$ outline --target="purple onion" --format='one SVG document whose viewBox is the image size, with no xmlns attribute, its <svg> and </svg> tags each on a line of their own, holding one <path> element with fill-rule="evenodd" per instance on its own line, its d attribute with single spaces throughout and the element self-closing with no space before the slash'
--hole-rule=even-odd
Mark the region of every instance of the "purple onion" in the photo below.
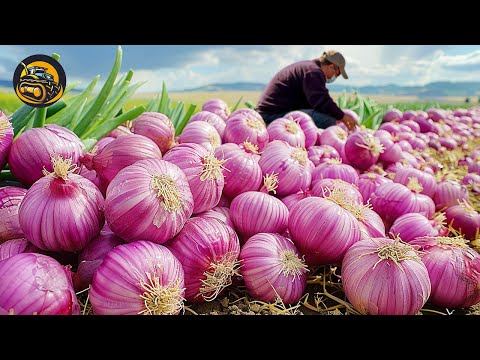
<svg viewBox="0 0 480 360">
<path fill-rule="evenodd" d="M 401 151 L 408 151 L 406 152 L 413 150 L 413 148 L 409 141 L 405 140 L 401 140 L 395 145 L 398 145 L 401 150 L 400 152 L 401 154 Z"/>
<path fill-rule="evenodd" d="M 239 113 L 228 119 L 224 134 L 224 143 L 234 143 L 239 144 L 247 142 L 257 146 L 259 151 L 261 152 L 269 142 L 269 134 L 264 122 L 256 116 L 246 113 Z"/>
<path fill-rule="evenodd" d="M 358 176 L 358 172 L 351 166 L 346 164 L 341 163 L 341 161 L 334 159 L 330 159 L 325 162 L 320 164 L 313 169 L 312 174 L 312 184 L 318 180 L 330 178 L 333 179 L 340 179 L 345 181 L 348 183 L 355 183 Z"/>
<path fill-rule="evenodd" d="M 195 122 L 191 122 L 187 124 L 178 138 L 179 144 L 186 143 L 195 143 L 201 145 L 210 151 L 221 145 L 222 141 L 220 135 L 213 125 L 207 122 L 203 121 L 197 121 Z"/>
<path fill-rule="evenodd" d="M 404 112 L 402 116 L 402 120 L 412 120 L 416 118 L 418 112 L 411 110 L 408 111 Z"/>
<path fill-rule="evenodd" d="M 329 145 L 336 149 L 339 154 L 341 159 L 342 159 L 343 163 L 348 163 L 345 153 L 345 144 L 348 137 L 348 133 L 338 125 L 334 125 L 329 127 L 323 131 L 321 135 L 320 140 L 321 145 Z"/>
<path fill-rule="evenodd" d="M 227 103 L 222 100 L 218 98 L 214 98 L 209 100 L 204 103 L 202 107 L 202 111 L 208 111 L 214 113 L 219 116 L 224 120 L 227 120 L 231 113 L 230 109 L 227 104 Z"/>
<path fill-rule="evenodd" d="M 391 122 L 397 122 L 401 120 L 403 115 L 402 111 L 399 110 L 395 108 L 394 108 L 387 110 L 384 115 L 383 120 L 384 123 Z"/>
<path fill-rule="evenodd" d="M 368 203 L 372 195 L 375 191 L 377 187 L 385 183 L 390 183 L 393 181 L 390 179 L 375 173 L 370 172 L 359 175 L 355 183 L 359 190 L 362 196 L 364 205 Z"/>
<path fill-rule="evenodd" d="M 378 137 L 375 137 L 372 133 L 365 131 L 357 131 L 351 134 L 350 134 L 345 144 L 345 154 L 349 164 L 362 171 L 366 170 L 378 161 L 379 157 L 385 150 Z"/>
<path fill-rule="evenodd" d="M 329 145 L 321 145 L 319 146 L 312 146 L 307 149 L 309 158 L 315 166 L 319 165 L 319 164 L 324 162 L 329 159 L 335 158 L 339 158 L 340 157 L 337 150 L 331 146 Z"/>
<path fill-rule="evenodd" d="M 20 226 L 19 221 L 18 212 L 20 204 L 27 192 L 27 189 L 12 186 L 0 187 L 0 244 L 8 240 L 13 239 L 24 238 L 25 236 Z"/>
<path fill-rule="evenodd" d="M 407 186 L 409 182 L 413 178 L 417 179 L 422 188 L 421 193 L 433 198 L 437 188 L 436 179 L 432 175 L 428 174 L 423 171 L 417 169 L 404 167 L 399 169 L 396 173 L 394 180 L 394 182 L 400 183 Z"/>
<path fill-rule="evenodd" d="M 13 128 L 7 116 L 0 110 L 0 172 L 2 171 L 7 162 L 11 146 L 13 141 L 14 133 Z"/>
<path fill-rule="evenodd" d="M 469 196 L 468 191 L 465 186 L 462 185 L 455 181 L 450 180 L 446 180 L 440 181 L 437 185 L 437 189 L 433 198 L 436 206 L 436 211 L 441 210 L 449 207 L 458 204 L 458 200 L 468 200 Z"/>
<path fill-rule="evenodd" d="M 175 129 L 173 124 L 167 116 L 158 112 L 144 112 L 134 120 L 132 130 L 136 134 L 145 136 L 155 142 L 163 154 L 175 145 Z"/>
<path fill-rule="evenodd" d="M 120 125 L 109 133 L 109 134 L 105 135 L 108 137 L 117 138 L 121 136 L 130 135 L 132 134 L 131 130 L 128 128 L 122 125 Z"/>
<path fill-rule="evenodd" d="M 225 120 L 216 114 L 208 111 L 200 111 L 194 115 L 190 118 L 189 122 L 202 121 L 209 123 L 214 126 L 217 131 L 222 139 L 223 137 L 226 125 Z"/>
<path fill-rule="evenodd" d="M 401 122 L 401 124 L 406 126 L 410 128 L 410 129 L 416 133 L 419 133 L 420 131 L 420 127 L 418 123 L 413 120 L 405 120 Z"/>
<path fill-rule="evenodd" d="M 389 231 L 392 237 L 399 236 L 401 240 L 408 243 L 418 237 L 434 235 L 435 232 L 430 220 L 425 217 L 424 215 L 416 213 L 407 213 L 397 218 L 394 222 Z"/>
<path fill-rule="evenodd" d="M 421 138 L 417 136 L 417 137 L 410 139 L 409 142 L 411 146 L 412 149 L 418 150 L 422 151 L 427 149 L 428 146 L 427 145 L 425 141 Z"/>
<path fill-rule="evenodd" d="M 312 196 L 311 192 L 307 189 L 308 190 L 302 190 L 297 193 L 289 195 L 281 199 L 281 200 L 287 207 L 289 211 L 299 202 L 304 199 Z"/>
<path fill-rule="evenodd" d="M 280 140 L 285 141 L 292 146 L 305 147 L 305 135 L 299 124 L 292 118 L 283 117 L 274 120 L 267 126 L 267 130 L 269 135 L 269 141 Z"/>
<path fill-rule="evenodd" d="M 317 131 L 318 129 L 313 120 L 309 115 L 303 112 L 299 111 L 293 111 L 288 113 L 283 117 L 290 118 L 297 122 L 301 128 L 305 136 L 305 147 L 308 148 L 316 144 L 317 138 Z"/>
<path fill-rule="evenodd" d="M 15 239 L 8 240 L 0 245 L 0 261 L 4 260 L 18 254 L 23 253 L 40 253 L 43 251 L 36 247 L 25 238 Z"/>
</svg>

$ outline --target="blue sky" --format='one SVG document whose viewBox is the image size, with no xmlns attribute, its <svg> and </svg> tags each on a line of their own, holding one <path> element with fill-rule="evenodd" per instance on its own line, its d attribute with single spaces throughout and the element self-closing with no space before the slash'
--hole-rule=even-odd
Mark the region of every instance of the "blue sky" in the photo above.
<svg viewBox="0 0 480 360">
<path fill-rule="evenodd" d="M 407 85 L 420 85 L 434 81 L 480 81 L 480 45 L 308 45 L 123 45 L 122 73 L 134 69 L 134 81 L 149 80 L 140 90 L 157 92 L 161 90 L 161 86 L 163 79 L 170 90 L 181 90 L 214 83 L 224 83 L 245 81 L 267 83 L 274 73 L 283 67 L 295 61 L 318 57 L 326 49 L 336 49 L 341 51 L 347 59 L 346 69 L 349 75 L 349 80 L 339 78 L 335 83 L 355 86 L 392 84 Z M 60 63 L 65 67 L 68 83 L 79 80 L 86 85 L 95 75 L 100 74 L 103 80 L 107 77 L 114 60 L 116 49 L 115 45 L 0 45 L 0 80 L 11 80 L 15 68 L 20 61 L 29 55 L 57 53 L 61 55 Z"/>
</svg>

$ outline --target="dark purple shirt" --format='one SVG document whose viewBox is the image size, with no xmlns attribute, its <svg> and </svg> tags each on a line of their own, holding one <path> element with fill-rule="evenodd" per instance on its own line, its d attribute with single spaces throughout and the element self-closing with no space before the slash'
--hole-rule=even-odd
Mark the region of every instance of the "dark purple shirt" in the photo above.
<svg viewBox="0 0 480 360">
<path fill-rule="evenodd" d="M 267 113 L 280 113 L 303 109 L 313 109 L 322 113 L 328 114 L 339 120 L 345 115 L 332 99 L 326 86 L 326 78 L 320 67 L 320 62 L 316 59 L 302 61 L 291 64 L 281 70 L 273 77 L 264 90 L 257 105 L 257 111 Z"/>
</svg>

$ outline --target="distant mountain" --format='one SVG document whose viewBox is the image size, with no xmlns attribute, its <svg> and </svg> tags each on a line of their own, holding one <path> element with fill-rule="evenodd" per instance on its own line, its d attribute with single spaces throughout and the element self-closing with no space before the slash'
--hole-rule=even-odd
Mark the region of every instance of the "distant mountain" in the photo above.
<svg viewBox="0 0 480 360">
<path fill-rule="evenodd" d="M 434 97 L 459 96 L 480 96 L 480 82 L 435 82 L 420 86 L 401 86 L 393 84 L 378 86 L 366 86 L 354 87 L 346 85 L 329 85 L 328 87 L 331 92 L 341 92 L 346 91 L 348 92 L 357 91 L 362 94 L 369 95 L 382 95 L 405 96 L 417 96 L 421 98 Z M 183 90 L 183 92 L 203 92 L 236 91 L 262 91 L 266 85 L 260 83 L 239 82 L 235 83 L 218 83 L 190 89 Z"/>
</svg>

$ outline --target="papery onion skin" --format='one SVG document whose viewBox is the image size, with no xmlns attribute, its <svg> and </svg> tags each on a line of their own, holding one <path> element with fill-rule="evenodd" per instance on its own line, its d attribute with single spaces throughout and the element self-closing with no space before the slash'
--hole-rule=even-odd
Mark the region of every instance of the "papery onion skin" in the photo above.
<svg viewBox="0 0 480 360">
<path fill-rule="evenodd" d="M 8 240 L 0 245 L 0 261 L 4 260 L 18 254 L 23 253 L 41 253 L 41 250 L 36 247 L 25 238 L 15 239 Z"/>
<path fill-rule="evenodd" d="M 118 246 L 108 253 L 95 272 L 89 297 L 95 315 L 136 315 L 140 314 L 157 315 L 174 315 L 183 310 L 184 282 L 184 272 L 181 264 L 167 247 L 147 241 L 137 241 L 132 243 Z"/>
<path fill-rule="evenodd" d="M 164 154 L 175 145 L 175 129 L 169 118 L 164 114 L 157 112 L 144 112 L 134 120 L 132 128 L 132 133 L 145 136 L 155 142 L 163 154 Z"/>
<path fill-rule="evenodd" d="M 284 117 L 273 120 L 267 127 L 267 130 L 269 134 L 269 141 L 279 140 L 287 142 L 289 145 L 294 146 L 305 147 L 305 135 L 299 124 L 292 119 Z"/>
<path fill-rule="evenodd" d="M 360 226 L 357 220 L 351 213 L 333 202 L 322 198 L 314 197 L 310 197 L 299 202 L 293 207 L 288 220 L 288 229 L 292 240 L 302 255 L 305 255 L 305 261 L 308 266 L 314 266 L 332 264 L 339 264 L 342 260 L 346 250 L 361 238 Z"/>
<path fill-rule="evenodd" d="M 377 187 L 385 183 L 392 183 L 392 180 L 384 176 L 375 173 L 370 172 L 359 175 L 355 182 L 355 183 L 359 190 L 362 196 L 364 204 L 368 203 L 372 195 Z"/>
<path fill-rule="evenodd" d="M 232 200 L 230 207 L 230 211 L 232 220 L 238 233 L 242 235 L 241 241 L 245 240 L 254 235 L 261 232 L 277 233 L 281 233 L 287 229 L 289 216 L 289 211 L 285 204 L 280 200 L 269 194 L 262 192 L 256 192 L 250 191 L 241 194 Z"/>
<path fill-rule="evenodd" d="M 260 155 L 253 153 L 249 153 L 236 144 L 229 143 L 219 146 L 215 151 L 215 155 L 218 159 L 225 160 L 223 173 L 224 177 L 224 183 L 223 194 L 231 199 L 246 191 L 258 191 L 263 181 L 262 171 L 258 163 Z"/>
<path fill-rule="evenodd" d="M 452 226 L 456 230 L 460 232 L 468 240 L 475 240 L 480 232 L 480 215 L 467 201 L 463 201 L 456 205 L 448 207 L 445 211 L 446 220 L 447 224 Z"/>
<path fill-rule="evenodd" d="M 266 146 L 259 161 L 260 166 L 264 175 L 275 173 L 278 174 L 278 187 L 275 192 L 279 196 L 286 196 L 309 188 L 312 180 L 312 171 L 314 167 L 313 163 L 308 158 L 308 154 L 304 148 L 298 147 L 293 147 L 284 141 L 274 140 Z"/>
<path fill-rule="evenodd" d="M 397 261 L 399 266 L 390 258 L 382 260 L 379 256 L 381 247 L 394 244 L 394 240 L 386 238 L 375 238 L 360 241 L 353 245 L 346 253 L 342 263 L 342 282 L 345 293 L 349 301 L 359 313 L 374 315 L 416 315 L 426 302 L 431 292 L 431 286 L 427 269 L 414 249 L 407 244 L 398 243 L 398 247 L 404 251 L 407 259 Z"/>
<path fill-rule="evenodd" d="M 51 172 L 53 168 L 50 160 L 52 155 L 61 155 L 65 158 L 71 158 L 73 164 L 80 165 L 80 159 L 83 154 L 83 150 L 84 146 L 80 139 L 74 133 L 67 129 L 54 124 L 49 124 L 42 128 L 33 128 L 22 133 L 13 143 L 10 150 L 8 161 L 12 174 L 23 184 L 30 187 L 34 182 L 43 177 L 43 168 Z"/>
<path fill-rule="evenodd" d="M 291 240 L 278 234 L 264 233 L 259 233 L 247 240 L 240 253 L 240 259 L 242 264 L 241 271 L 247 291 L 254 299 L 266 302 L 275 302 L 279 296 L 284 304 L 292 304 L 297 302 L 301 298 L 305 291 L 307 283 L 307 268 L 304 264 L 300 254 Z"/>
<path fill-rule="evenodd" d="M 452 309 L 471 307 L 480 302 L 480 255 L 465 244 L 461 237 L 456 238 L 432 237 L 421 237 L 411 242 L 412 245 L 419 246 L 424 253 L 421 257 L 423 262 L 427 268 L 432 286 L 432 292 L 428 301 L 435 305 Z"/>
<path fill-rule="evenodd" d="M 226 125 L 225 120 L 216 114 L 212 112 L 206 111 L 201 111 L 193 115 L 189 120 L 189 122 L 202 121 L 209 123 L 215 127 L 221 138 L 223 138 L 224 133 Z"/>
<path fill-rule="evenodd" d="M 79 263 L 76 271 L 73 277 L 74 286 L 76 291 L 80 291 L 86 289 L 92 282 L 95 271 L 102 262 L 107 253 L 117 246 L 125 243 L 122 239 L 115 235 L 110 229 L 106 223 L 103 228 L 97 236 L 90 242 L 87 245 L 80 253 L 78 259 Z"/>
<path fill-rule="evenodd" d="M 214 300 L 224 289 L 230 285 L 239 265 L 238 258 L 240 251 L 240 244 L 238 236 L 232 228 L 221 221 L 211 218 L 197 218 L 189 219 L 179 234 L 170 241 L 167 246 L 182 265 L 185 275 L 185 298 L 192 302 L 202 302 Z"/>
<path fill-rule="evenodd" d="M 222 172 L 223 161 L 216 158 L 213 153 L 208 151 L 203 146 L 193 143 L 184 143 L 173 148 L 165 155 L 163 159 L 178 166 L 186 175 L 193 196 L 194 204 L 193 213 L 197 214 L 211 209 L 217 205 L 221 197 L 224 186 L 224 176 Z"/>
<path fill-rule="evenodd" d="M 11 239 L 23 238 L 24 235 L 19 223 L 18 214 L 19 205 L 27 193 L 26 189 L 14 186 L 8 186 L 0 188 L 0 244 Z"/>
<path fill-rule="evenodd" d="M 359 204 L 363 204 L 363 198 L 358 188 L 355 184 L 351 184 L 344 181 L 340 179 L 334 179 L 326 178 L 328 179 L 317 180 L 312 188 L 310 192 L 312 196 L 324 197 L 328 197 L 332 190 L 336 188 L 341 188 L 345 190 L 345 195 L 355 203 L 361 205 Z"/>
<path fill-rule="evenodd" d="M 73 287 L 69 268 L 63 266 L 51 257 L 42 254 L 30 253 L 20 253 L 0 262 L 0 308 L 0 314 L 30 315 L 34 314 L 43 315 L 80 315 L 80 308 Z"/>
<path fill-rule="evenodd" d="M 107 190 L 105 205 L 105 216 L 110 229 L 124 240 L 128 242 L 139 240 L 146 240 L 161 244 L 178 234 L 186 221 L 193 213 L 193 197 L 185 173 L 176 165 L 163 160 L 142 160 L 120 171 L 110 184 Z"/>
<path fill-rule="evenodd" d="M 435 193 L 437 189 L 437 184 L 435 179 L 432 175 L 420 170 L 412 168 L 403 167 L 398 170 L 395 175 L 394 182 L 400 183 L 404 185 L 408 185 L 408 183 L 412 177 L 417 177 L 418 181 L 422 186 L 421 194 L 424 194 L 432 198 L 433 198 Z"/>
<path fill-rule="evenodd" d="M 128 166 L 133 164 L 138 161 L 146 159 L 161 159 L 162 155 L 160 150 L 156 144 L 150 139 L 142 135 L 132 134 L 132 135 L 119 137 L 107 144 L 101 152 L 93 157 L 92 164 L 100 179 L 104 188 L 106 188 L 117 174 L 121 170 Z"/>
<path fill-rule="evenodd" d="M 219 116 L 224 120 L 227 120 L 231 113 L 231 111 L 226 102 L 218 98 L 214 98 L 207 101 L 202 105 L 202 111 L 208 111 L 213 113 Z"/>
<path fill-rule="evenodd" d="M 300 126 L 305 136 L 305 146 L 307 149 L 311 146 L 315 145 L 317 140 L 318 132 L 318 128 L 315 124 L 312 118 L 307 114 L 303 112 L 299 111 L 293 111 L 288 113 L 283 117 L 290 118 L 297 122 Z"/>
<path fill-rule="evenodd" d="M 246 141 L 257 146 L 259 151 L 261 152 L 269 142 L 269 134 L 264 122 L 255 116 L 247 113 L 238 113 L 237 115 L 230 117 L 226 123 L 226 126 L 223 139 L 224 143 L 233 143 L 240 144 Z"/>
<path fill-rule="evenodd" d="M 220 135 L 213 125 L 207 122 L 201 121 L 195 121 L 187 124 L 180 135 L 177 140 L 180 144 L 185 143 L 196 143 L 201 145 L 210 151 L 221 145 L 222 141 Z"/>
<path fill-rule="evenodd" d="M 9 120 L 7 116 L 0 110 L 0 173 L 5 166 L 7 162 L 11 146 L 13 141 L 14 133 L 12 125 Z"/>
<path fill-rule="evenodd" d="M 394 222 L 389 231 L 392 237 L 399 236 L 402 241 L 409 243 L 418 237 L 434 235 L 435 232 L 430 220 L 425 217 L 424 215 L 416 213 L 407 213 L 397 218 Z"/>
<path fill-rule="evenodd" d="M 25 237 L 37 247 L 43 250 L 61 252 L 75 252 L 82 249 L 99 233 L 105 222 L 103 211 L 104 207 L 104 199 L 100 191 L 92 182 L 77 174 L 69 173 L 61 166 L 68 166 L 69 159 L 63 160 L 59 157 L 54 162 L 54 172 L 46 175 L 31 186 L 21 203 L 18 212 L 20 225 Z"/>
</svg>

